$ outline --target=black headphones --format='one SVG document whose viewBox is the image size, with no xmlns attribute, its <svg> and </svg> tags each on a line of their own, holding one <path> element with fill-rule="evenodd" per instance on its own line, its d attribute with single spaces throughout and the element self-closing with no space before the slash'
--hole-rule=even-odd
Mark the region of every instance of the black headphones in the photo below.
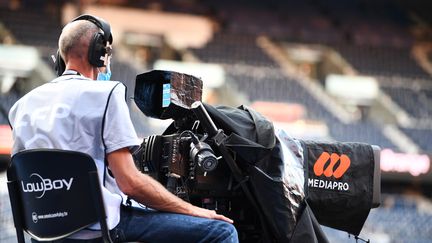
<svg viewBox="0 0 432 243">
<path fill-rule="evenodd" d="M 103 67 L 106 54 L 111 54 L 111 48 L 107 48 L 107 43 L 112 44 L 113 40 L 110 25 L 102 19 L 95 16 L 85 14 L 77 17 L 70 22 L 73 22 L 79 20 L 86 20 L 91 22 L 95 24 L 103 33 L 98 32 L 94 34 L 90 43 L 88 53 L 88 60 L 91 65 L 98 67 Z M 58 76 L 61 76 L 65 70 L 65 63 L 60 54 L 58 49 L 56 55 L 54 62 L 54 67 L 56 72 Z"/>
</svg>

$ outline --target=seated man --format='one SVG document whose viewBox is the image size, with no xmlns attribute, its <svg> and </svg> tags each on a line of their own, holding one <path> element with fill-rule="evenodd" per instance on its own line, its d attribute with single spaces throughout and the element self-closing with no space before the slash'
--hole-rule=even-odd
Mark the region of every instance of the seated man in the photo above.
<svg viewBox="0 0 432 243">
<path fill-rule="evenodd" d="M 125 87 L 122 83 L 113 81 L 99 82 L 93 80 L 109 80 L 110 74 L 109 66 L 112 38 L 108 23 L 94 16 L 84 15 L 75 19 L 64 27 L 59 39 L 59 50 L 58 61 L 64 61 L 65 66 L 59 77 L 31 91 L 17 102 L 10 110 L 9 119 L 13 132 L 14 141 L 12 154 L 28 149 L 49 148 L 78 151 L 86 153 L 93 157 L 98 169 L 107 215 L 107 220 L 111 235 L 115 242 L 134 241 L 157 242 L 238 242 L 237 232 L 232 224 L 232 220 L 211 210 L 197 207 L 180 199 L 166 190 L 160 183 L 136 169 L 130 150 L 140 144 L 130 118 L 125 98 Z M 94 225 L 71 236 L 63 242 L 100 242 L 100 225 Z M 128 197 L 145 206 L 141 208 L 124 205 Z"/>
</svg>

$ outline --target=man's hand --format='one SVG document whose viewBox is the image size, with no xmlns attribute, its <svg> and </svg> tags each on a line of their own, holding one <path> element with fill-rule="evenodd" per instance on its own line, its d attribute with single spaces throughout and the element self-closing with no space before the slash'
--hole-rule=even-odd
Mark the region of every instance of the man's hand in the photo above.
<svg viewBox="0 0 432 243">
<path fill-rule="evenodd" d="M 210 210 L 194 206 L 192 207 L 190 214 L 189 212 L 190 215 L 200 217 L 212 219 L 222 220 L 232 224 L 233 222 L 233 220 L 220 214 L 217 214 L 216 211 L 212 210 Z"/>
</svg>

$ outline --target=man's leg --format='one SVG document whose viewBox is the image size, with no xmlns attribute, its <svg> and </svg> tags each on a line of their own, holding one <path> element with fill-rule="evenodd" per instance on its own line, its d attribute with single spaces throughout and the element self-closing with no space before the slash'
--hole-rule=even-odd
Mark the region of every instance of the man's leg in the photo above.
<svg viewBox="0 0 432 243">
<path fill-rule="evenodd" d="M 185 242 L 189 243 L 198 242 L 215 242 L 234 243 L 238 242 L 237 232 L 233 225 L 223 221 L 202 218 L 179 214 L 167 213 L 144 209 L 123 206 L 121 209 L 121 219 L 119 225 L 110 231 L 114 242 L 132 241 L 151 242 L 163 243 L 164 242 Z"/>
</svg>

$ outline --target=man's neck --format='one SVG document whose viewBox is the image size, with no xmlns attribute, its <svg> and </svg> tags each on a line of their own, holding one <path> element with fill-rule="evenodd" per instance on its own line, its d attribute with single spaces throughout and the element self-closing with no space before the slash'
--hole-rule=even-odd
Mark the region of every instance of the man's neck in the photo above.
<svg viewBox="0 0 432 243">
<path fill-rule="evenodd" d="M 66 70 L 72 70 L 76 71 L 82 75 L 88 78 L 95 80 L 97 77 L 97 68 L 94 67 L 88 64 L 83 65 L 82 63 L 78 63 L 71 61 L 69 61 L 66 65 Z"/>
</svg>

